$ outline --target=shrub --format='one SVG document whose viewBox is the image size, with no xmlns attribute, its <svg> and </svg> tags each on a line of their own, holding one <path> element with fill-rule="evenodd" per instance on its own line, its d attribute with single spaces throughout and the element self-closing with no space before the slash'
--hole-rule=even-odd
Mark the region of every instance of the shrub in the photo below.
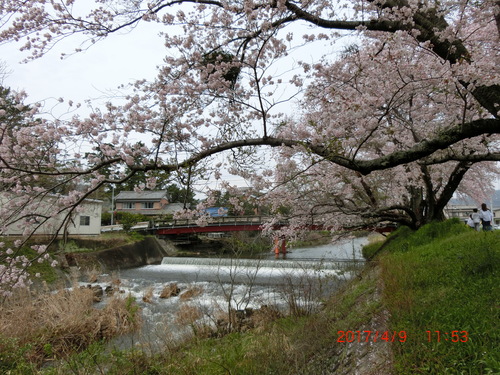
<svg viewBox="0 0 500 375">
<path fill-rule="evenodd" d="M 126 212 L 117 212 L 116 215 L 116 219 L 118 223 L 120 223 L 125 231 L 129 231 L 133 226 L 139 222 L 144 221 L 148 221 L 148 217 L 144 215 Z"/>
<path fill-rule="evenodd" d="M 117 335 L 137 330 L 141 324 L 137 306 L 132 299 L 111 298 L 103 309 L 94 308 L 94 294 L 92 290 L 78 288 L 71 291 L 62 290 L 55 294 L 44 294 L 33 297 L 26 291 L 20 292 L 4 301 L 0 308 L 0 356 L 3 366 L 16 366 L 21 363 L 27 362 L 39 365 L 50 359 L 59 359 L 84 349 L 94 342 L 105 341 Z M 20 349 L 12 353 L 12 342 Z"/>
<path fill-rule="evenodd" d="M 111 225 L 111 213 L 107 212 L 103 212 L 101 215 L 101 224 L 102 226 L 106 226 Z"/>
</svg>

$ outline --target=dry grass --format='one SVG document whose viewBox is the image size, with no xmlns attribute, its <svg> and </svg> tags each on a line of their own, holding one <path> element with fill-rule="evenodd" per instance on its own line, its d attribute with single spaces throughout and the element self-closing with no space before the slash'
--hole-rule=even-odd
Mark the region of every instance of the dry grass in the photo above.
<svg viewBox="0 0 500 375">
<path fill-rule="evenodd" d="M 153 298 L 154 288 L 152 287 L 148 287 L 143 293 L 143 294 L 142 298 L 143 302 L 149 303 L 153 303 Z"/>
<path fill-rule="evenodd" d="M 100 277 L 98 276 L 102 274 L 102 270 L 95 267 L 93 267 L 85 271 L 87 275 L 87 282 L 92 283 L 96 283 Z"/>
<path fill-rule="evenodd" d="M 195 322 L 203 317 L 203 314 L 199 307 L 187 304 L 182 304 L 179 310 L 176 315 L 176 323 L 180 325 L 191 325 L 195 323 Z"/>
<path fill-rule="evenodd" d="M 177 296 L 180 292 L 180 288 L 178 287 L 177 283 L 172 283 L 165 286 L 160 293 L 159 298 L 161 298 L 163 299 Z"/>
<path fill-rule="evenodd" d="M 14 339 L 19 347 L 31 347 L 25 353 L 27 361 L 40 364 L 48 359 L 59 358 L 84 349 L 90 344 L 99 340 L 106 340 L 118 335 L 137 330 L 140 325 L 140 319 L 137 313 L 138 309 L 131 299 L 110 298 L 104 308 L 100 309 L 94 306 L 94 293 L 89 289 L 76 288 L 72 291 L 62 290 L 54 294 L 46 294 L 33 296 L 26 292 L 20 292 L 0 305 L 0 339 Z"/>
<path fill-rule="evenodd" d="M 202 287 L 198 286 L 192 286 L 181 294 L 180 295 L 179 297 L 181 301 L 186 301 L 201 295 L 204 291 Z"/>
</svg>

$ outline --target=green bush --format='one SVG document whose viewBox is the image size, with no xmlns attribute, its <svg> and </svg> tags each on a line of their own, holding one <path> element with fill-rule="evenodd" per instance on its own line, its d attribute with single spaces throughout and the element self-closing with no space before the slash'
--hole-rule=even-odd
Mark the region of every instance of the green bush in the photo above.
<svg viewBox="0 0 500 375">
<path fill-rule="evenodd" d="M 21 373 L 35 373 L 37 367 L 27 361 L 25 357 L 28 352 L 32 349 L 30 345 L 26 345 L 20 346 L 18 340 L 13 338 L 7 338 L 0 336 L 0 373 L 4 374 L 13 373 L 12 370 L 17 370 Z"/>
<path fill-rule="evenodd" d="M 111 225 L 111 217 L 112 217 L 111 213 L 107 212 L 103 212 L 101 215 L 101 224 L 102 226 L 106 226 Z"/>
<path fill-rule="evenodd" d="M 144 215 L 130 212 L 116 212 L 114 215 L 114 224 L 118 223 L 123 225 L 124 230 L 128 231 L 133 226 L 139 222 L 148 221 L 150 218 Z M 111 218 L 112 214 L 108 212 L 101 213 L 101 225 L 106 226 L 111 224 Z"/>
<path fill-rule="evenodd" d="M 373 257 L 380 249 L 383 245 L 383 243 L 375 242 L 376 243 L 371 243 L 364 246 L 363 246 L 362 250 L 362 254 L 364 258 L 368 260 L 373 258 Z"/>
<path fill-rule="evenodd" d="M 131 213 L 127 212 L 117 212 L 116 215 L 116 222 L 122 225 L 124 230 L 128 231 L 135 225 L 139 222 L 148 221 L 149 219 L 147 216 L 140 214 Z"/>
</svg>

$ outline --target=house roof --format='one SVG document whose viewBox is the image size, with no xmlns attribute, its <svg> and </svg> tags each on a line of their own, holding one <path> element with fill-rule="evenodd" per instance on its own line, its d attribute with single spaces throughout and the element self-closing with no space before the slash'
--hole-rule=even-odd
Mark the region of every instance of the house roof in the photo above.
<svg viewBox="0 0 500 375">
<path fill-rule="evenodd" d="M 29 193 L 25 193 L 25 195 L 14 194 L 14 193 L 7 191 L 2 191 L 0 194 L 0 199 L 7 199 L 8 201 L 16 199 L 23 200 L 29 199 L 29 196 L 37 200 L 35 201 L 48 200 L 57 200 L 65 197 L 68 195 L 58 194 L 47 194 L 42 196 L 44 197 L 39 197 L 33 194 Z M 103 200 L 86 198 L 79 204 L 89 204 L 94 203 L 102 205 L 104 202 Z"/>
<path fill-rule="evenodd" d="M 171 203 L 160 209 L 146 209 L 132 210 L 118 209 L 115 211 L 120 212 L 128 212 L 136 214 L 141 214 L 147 216 L 159 216 L 164 215 L 173 214 L 178 211 L 183 210 L 184 205 L 181 203 Z"/>
<path fill-rule="evenodd" d="M 115 198 L 116 201 L 128 201 L 126 200 L 135 201 L 147 201 L 151 200 L 158 201 L 163 198 L 169 200 L 168 194 L 166 190 L 160 190 L 158 191 L 143 191 L 139 192 L 131 191 L 121 191 Z"/>
</svg>

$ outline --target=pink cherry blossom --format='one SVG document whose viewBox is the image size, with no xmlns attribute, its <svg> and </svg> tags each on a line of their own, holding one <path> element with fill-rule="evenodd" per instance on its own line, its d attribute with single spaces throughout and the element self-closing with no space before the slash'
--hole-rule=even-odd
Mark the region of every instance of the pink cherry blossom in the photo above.
<svg viewBox="0 0 500 375">
<path fill-rule="evenodd" d="M 5 1 L 0 11 L 0 42 L 17 43 L 28 55 L 26 60 L 41 58 L 63 39 L 69 46 L 74 35 L 82 36 L 66 55 L 83 51 L 112 34 L 126 34 L 139 22 L 155 22 L 164 26 L 165 58 L 154 81 L 139 80 L 131 85 L 126 97 L 100 106 L 91 106 L 89 115 L 54 119 L 41 103 L 26 104 L 27 93 L 2 90 L 0 97 L 0 160 L 2 192 L 0 227 L 4 233 L 11 225 L 25 229 L 25 236 L 8 249 L 0 248 L 0 291 L 4 296 L 12 288 L 30 284 L 25 268 L 37 260 L 53 262 L 45 248 L 39 246 L 31 259 L 15 256 L 36 229 L 49 225 L 54 217 L 62 217 L 61 223 L 51 227 L 54 233 L 63 232 L 84 200 L 102 187 L 125 182 L 140 171 L 146 176 L 136 189 L 152 189 L 156 183 L 150 172 L 174 173 L 187 170 L 202 163 L 207 172 L 222 180 L 222 167 L 254 184 L 261 202 L 273 215 L 266 228 L 287 217 L 291 222 L 285 233 L 292 237 L 308 224 L 321 224 L 331 229 L 368 227 L 387 220 L 416 227 L 443 216 L 443 208 L 456 191 L 481 200 L 488 195 L 493 180 L 498 177 L 500 117 L 499 6 L 496 0 L 473 2 L 462 0 L 434 2 L 408 1 L 343 3 L 320 0 L 305 2 L 267 2 L 159 1 L 140 7 L 141 2 L 64 0 Z M 175 217 L 198 216 L 201 224 L 207 220 L 202 211 L 215 201 L 212 197 L 194 210 L 178 212 Z M 234 211 L 243 211 L 243 204 L 232 189 Z M 338 46 L 349 34 L 352 45 Z M 60 97 L 59 102 L 66 102 L 73 112 L 74 103 Z"/>
</svg>

